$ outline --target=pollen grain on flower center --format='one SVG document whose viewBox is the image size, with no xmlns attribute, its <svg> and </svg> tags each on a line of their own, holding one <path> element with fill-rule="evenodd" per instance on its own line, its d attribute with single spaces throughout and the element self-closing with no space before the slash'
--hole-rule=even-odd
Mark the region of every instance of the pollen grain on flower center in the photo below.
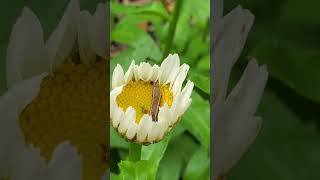
<svg viewBox="0 0 320 180">
<path fill-rule="evenodd" d="M 137 80 L 139 81 L 131 81 L 127 84 L 124 86 L 122 91 L 117 97 L 117 102 L 118 106 L 122 108 L 125 111 L 130 106 L 134 108 L 136 112 L 136 122 L 139 123 L 141 119 L 142 116 L 149 113 L 152 101 L 153 86 L 153 82 L 149 81 L 145 82 L 141 80 Z M 167 103 L 169 107 L 172 105 L 173 99 L 173 95 L 170 89 L 169 85 L 163 85 L 160 87 L 162 96 L 161 95 L 160 107 Z"/>
<path fill-rule="evenodd" d="M 83 179 L 87 180 L 92 179 L 100 179 L 101 175 L 106 169 L 107 164 L 104 158 L 103 146 L 106 146 L 108 130 L 106 123 L 107 111 L 107 79 L 105 70 L 107 65 L 101 61 L 89 67 L 83 64 L 65 63 L 52 76 L 48 76 L 42 81 L 40 90 L 37 97 L 28 105 L 20 115 L 20 122 L 21 128 L 27 143 L 33 144 L 41 150 L 41 153 L 48 161 L 51 157 L 53 152 L 57 145 L 67 140 L 76 147 L 82 158 L 83 168 Z"/>
</svg>

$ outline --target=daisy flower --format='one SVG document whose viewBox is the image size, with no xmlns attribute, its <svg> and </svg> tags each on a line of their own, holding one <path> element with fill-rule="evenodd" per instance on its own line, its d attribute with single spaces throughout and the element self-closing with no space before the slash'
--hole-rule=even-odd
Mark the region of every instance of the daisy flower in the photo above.
<svg viewBox="0 0 320 180">
<path fill-rule="evenodd" d="M 37 17 L 29 8 L 25 7 L 21 15 L 13 27 L 7 51 L 6 68 L 7 85 L 8 89 L 0 100 L 13 104 L 15 108 L 10 109 L 5 106 L 1 107 L 0 111 L 4 112 L 5 107 L 7 112 L 1 117 L 1 125 L 12 121 L 17 122 L 25 142 L 39 149 L 42 156 L 49 162 L 53 161 L 56 147 L 63 142 L 68 141 L 75 147 L 81 156 L 83 167 L 83 179 L 99 179 L 107 168 L 107 163 L 104 157 L 107 149 L 108 130 L 107 119 L 107 91 L 108 87 L 106 72 L 107 46 L 106 48 L 107 21 L 106 4 L 99 4 L 93 16 L 87 11 L 81 11 L 77 0 L 71 0 L 62 18 L 57 27 L 46 41 L 44 40 L 42 27 Z M 16 158 L 8 155 L 1 151 L 1 156 L 7 156 L 7 158 Z M 74 51 L 75 42 L 77 42 L 79 49 Z M 48 174 L 55 177 L 55 170 Z"/>
<path fill-rule="evenodd" d="M 237 7 L 228 14 L 222 17 L 222 2 L 218 1 L 215 7 L 217 8 L 214 20 L 213 54 L 214 58 L 213 65 L 213 100 L 212 109 L 214 117 L 213 122 L 213 165 L 214 179 L 224 179 L 227 174 L 246 151 L 249 146 L 255 139 L 261 126 L 261 118 L 254 116 L 267 81 L 268 73 L 265 65 L 259 66 L 254 59 L 250 61 L 243 75 L 230 94 L 227 94 L 228 82 L 231 70 L 240 55 L 249 31 L 253 23 L 254 16 L 247 10 Z"/>
<path fill-rule="evenodd" d="M 10 116 L 16 116 L 12 111 L 17 111 L 21 109 L 21 105 L 12 102 L 11 99 L 13 94 L 6 94 L 0 98 L 0 112 L 2 116 L 7 118 L 1 120 L 0 133 L 0 142 L 1 146 L 0 151 L 0 179 L 30 180 L 41 179 L 71 180 L 70 179 L 78 180 L 82 179 L 82 165 L 80 157 L 74 148 L 71 147 L 69 143 L 60 144 L 54 151 L 51 159 L 47 165 L 44 158 L 40 156 L 39 149 L 29 145 L 25 144 L 23 137 L 21 133 L 18 121 L 14 121 Z M 21 88 L 21 86 L 15 86 L 14 89 Z"/>
<path fill-rule="evenodd" d="M 187 64 L 180 65 L 178 54 L 170 55 L 162 62 L 160 68 L 157 64 L 152 66 L 148 63 L 143 62 L 138 65 L 133 61 L 128 69 L 125 73 L 120 65 L 116 66 L 113 72 L 112 81 L 112 90 L 110 93 L 110 114 L 112 126 L 126 139 L 139 144 L 148 144 L 158 142 L 171 130 L 190 105 L 192 100 L 190 97 L 194 86 L 193 82 L 188 81 L 182 90 L 183 83 L 187 75 L 189 68 Z"/>
</svg>

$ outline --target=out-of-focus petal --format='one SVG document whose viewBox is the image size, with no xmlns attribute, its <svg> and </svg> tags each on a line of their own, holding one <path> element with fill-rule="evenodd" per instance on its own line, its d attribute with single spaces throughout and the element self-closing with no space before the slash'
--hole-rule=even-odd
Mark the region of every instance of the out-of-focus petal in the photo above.
<svg viewBox="0 0 320 180">
<path fill-rule="evenodd" d="M 51 72 L 55 71 L 57 67 L 59 67 L 69 55 L 75 42 L 77 34 L 78 24 L 80 12 L 80 9 L 79 4 L 77 0 L 71 0 L 58 26 L 51 35 L 46 44 L 46 49 L 47 51 L 50 64 L 50 68 Z"/>
<path fill-rule="evenodd" d="M 81 62 L 82 62 L 85 64 L 89 65 L 90 63 L 95 61 L 96 54 L 92 47 L 90 43 L 89 26 L 89 21 L 90 21 L 92 16 L 91 15 L 88 11 L 82 11 L 80 14 L 79 22 L 78 27 L 78 42 L 80 58 Z"/>
<path fill-rule="evenodd" d="M 16 23 L 13 27 L 10 37 L 7 52 L 6 70 L 7 72 L 7 85 L 9 88 L 18 81 L 29 78 L 40 74 L 49 71 L 49 63 L 46 56 L 43 35 L 43 31 L 40 23 L 38 19 L 34 13 L 30 9 L 25 7 L 23 10 L 21 18 L 19 17 Z"/>
<path fill-rule="evenodd" d="M 214 86 L 213 97 L 214 101 L 219 98 L 224 99 L 226 96 L 228 83 L 232 67 L 240 55 L 246 40 L 249 31 L 253 23 L 254 17 L 248 10 L 244 10 L 239 6 L 232 11 L 223 18 L 218 26 L 219 28 L 215 35 L 218 39 L 214 42 L 213 47 L 213 70 L 214 74 L 213 81 L 213 88 Z"/>
</svg>

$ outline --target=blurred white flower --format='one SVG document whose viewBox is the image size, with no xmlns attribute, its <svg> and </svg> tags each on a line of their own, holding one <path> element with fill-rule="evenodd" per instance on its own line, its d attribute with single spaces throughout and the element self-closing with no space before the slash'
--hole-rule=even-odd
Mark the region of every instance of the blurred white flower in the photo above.
<svg viewBox="0 0 320 180">
<path fill-rule="evenodd" d="M 5 178 L 12 180 L 33 180 L 54 179 L 59 180 L 82 179 L 82 165 L 80 157 L 74 148 L 73 148 L 67 143 L 60 144 L 55 150 L 49 163 L 47 165 L 44 158 L 40 156 L 39 150 L 26 144 L 20 131 L 19 122 L 17 119 L 17 111 L 21 109 L 21 105 L 17 104 L 12 101 L 12 94 L 6 94 L 0 98 L 0 113 L 3 119 L 1 119 L 0 134 L 0 146 L 1 144 L 0 153 L 0 179 Z M 14 86 L 13 91 L 21 86 Z"/>
<path fill-rule="evenodd" d="M 261 126 L 261 118 L 254 116 L 264 90 L 267 80 L 268 74 L 266 66 L 259 66 L 254 59 L 250 61 L 243 75 L 237 84 L 231 92 L 227 95 L 228 83 L 231 70 L 240 55 L 249 31 L 253 23 L 254 17 L 248 10 L 243 9 L 239 6 L 226 15 L 222 17 L 223 1 L 215 1 L 216 13 L 214 18 L 213 55 L 213 102 L 212 106 L 213 116 L 213 167 L 214 179 L 223 179 L 231 169 L 246 151 L 257 135 Z"/>
<path fill-rule="evenodd" d="M 64 179 L 99 179 L 106 170 L 106 164 L 103 160 L 104 154 L 100 145 L 106 143 L 107 102 L 102 100 L 106 98 L 107 86 L 104 61 L 107 57 L 107 16 L 107 9 L 106 4 L 99 4 L 93 16 L 86 11 L 80 11 L 78 0 L 71 0 L 59 24 L 45 43 L 42 27 L 37 17 L 29 8 L 25 7 L 21 15 L 13 27 L 9 41 L 6 63 L 6 72 L 8 90 L 0 99 L 1 126 L 0 149 L 0 178 L 9 176 L 10 179 Z M 80 59 L 72 59 L 72 51 L 77 38 L 78 43 Z M 66 144 L 58 145 L 68 140 L 77 150 L 81 156 L 82 164 L 79 157 Z M 45 162 L 35 148 L 29 148 L 30 143 L 39 149 L 43 158 L 50 162 L 45 169 Z M 82 172 L 81 163 L 84 167 Z M 36 170 L 40 168 L 45 171 Z"/>
<path fill-rule="evenodd" d="M 192 99 L 190 98 L 194 84 L 189 80 L 183 89 L 182 88 L 183 83 L 187 75 L 189 68 L 187 64 L 180 65 L 180 60 L 177 54 L 172 55 L 170 54 L 162 63 L 160 67 L 157 64 L 152 66 L 148 63 L 144 62 L 136 66 L 133 60 L 131 64 L 126 73 L 125 73 L 120 65 L 117 65 L 113 72 L 112 83 L 112 90 L 110 93 L 110 115 L 113 127 L 117 129 L 117 131 L 127 139 L 142 144 L 148 144 L 160 141 L 172 128 L 178 121 L 191 104 Z"/>
</svg>

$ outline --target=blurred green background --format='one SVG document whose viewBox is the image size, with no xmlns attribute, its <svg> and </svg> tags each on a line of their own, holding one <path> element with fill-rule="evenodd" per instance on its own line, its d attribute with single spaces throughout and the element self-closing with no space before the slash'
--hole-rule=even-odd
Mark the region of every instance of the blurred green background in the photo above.
<svg viewBox="0 0 320 180">
<path fill-rule="evenodd" d="M 191 80 L 196 84 L 192 96 L 192 104 L 172 132 L 159 143 L 142 147 L 142 160 L 137 162 L 127 161 L 128 149 L 128 143 L 121 138 L 115 130 L 111 127 L 110 137 L 111 153 L 111 179 L 142 179 L 177 180 L 182 178 L 187 180 L 204 179 L 210 179 L 210 109 L 209 104 L 210 82 L 210 51 L 209 38 L 210 26 L 209 22 L 210 12 L 210 0 L 200 0 L 196 2 L 189 0 L 187 1 L 181 0 L 181 7 L 173 41 L 173 46 L 169 53 L 178 53 L 180 58 L 181 64 L 186 63 L 190 65 L 190 68 L 187 79 Z M 136 5 L 137 1 L 125 4 L 118 1 L 112 1 L 110 6 L 111 12 L 111 32 L 110 36 L 112 44 L 111 49 L 111 73 L 118 62 L 126 71 L 133 58 L 136 64 L 146 61 L 152 64 L 156 64 L 160 65 L 161 61 L 169 54 L 164 54 L 164 50 L 168 43 L 167 34 L 173 34 L 168 31 L 170 22 L 173 22 L 173 14 L 169 7 L 178 7 L 170 1 L 161 1 L 157 0 L 151 1 L 146 0 L 144 4 Z"/>
<path fill-rule="evenodd" d="M 11 31 L 17 19 L 17 18 L 21 16 L 23 7 L 27 6 L 32 10 L 39 19 L 44 30 L 45 40 L 47 40 L 49 36 L 57 26 L 63 15 L 64 11 L 68 4 L 70 0 L 56 0 L 52 1 L 34 0 L 2 0 L 0 8 L 0 57 L 0 94 L 4 93 L 6 89 L 5 74 L 5 67 L 6 55 L 7 47 Z M 106 2 L 103 0 L 79 0 L 80 5 L 81 9 L 85 9 L 93 13 L 96 7 L 99 2 Z"/>
<path fill-rule="evenodd" d="M 233 180 L 252 179 L 264 180 L 277 179 L 285 180 L 320 179 L 319 167 L 320 159 L 320 135 L 319 131 L 320 123 L 320 40 L 319 32 L 320 28 L 320 1 L 314 0 L 302 1 L 304 0 L 270 0 L 266 1 L 252 0 L 226 0 L 224 10 L 225 15 L 238 5 L 250 10 L 255 16 L 255 22 L 249 34 L 245 48 L 239 61 L 235 66 L 232 78 L 234 82 L 239 78 L 244 69 L 249 57 L 256 57 L 260 64 L 267 64 L 270 75 L 266 90 L 259 108 L 257 114 L 263 118 L 263 126 L 261 131 L 256 140 L 249 150 L 234 168 L 231 172 L 229 179 Z"/>
</svg>

